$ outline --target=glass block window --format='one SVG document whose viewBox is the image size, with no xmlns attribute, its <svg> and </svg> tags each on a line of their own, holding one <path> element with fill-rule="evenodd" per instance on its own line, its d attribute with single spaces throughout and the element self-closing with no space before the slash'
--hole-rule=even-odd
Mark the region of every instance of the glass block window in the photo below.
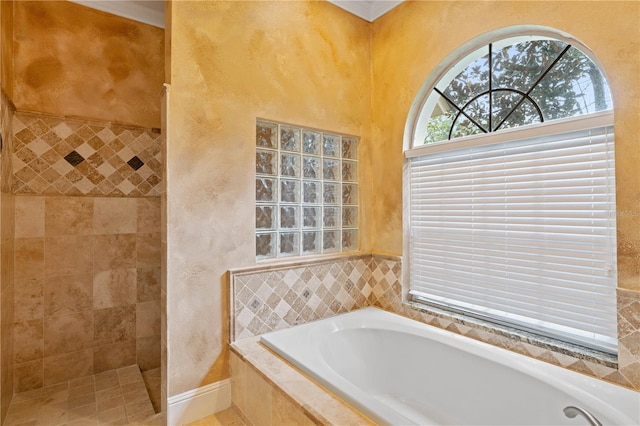
<svg viewBox="0 0 640 426">
<path fill-rule="evenodd" d="M 256 256 L 259 260 L 294 256 L 353 251 L 358 249 L 358 207 L 357 157 L 358 137 L 261 120 L 257 120 L 256 128 Z"/>
</svg>

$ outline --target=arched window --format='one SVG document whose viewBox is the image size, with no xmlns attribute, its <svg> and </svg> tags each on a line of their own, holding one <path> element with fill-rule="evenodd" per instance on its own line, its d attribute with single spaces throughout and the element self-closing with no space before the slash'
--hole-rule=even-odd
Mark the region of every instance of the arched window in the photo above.
<svg viewBox="0 0 640 426">
<path fill-rule="evenodd" d="M 408 273 L 404 278 L 411 302 L 435 306 L 609 353 L 617 351 L 615 294 L 616 286 L 615 187 L 612 101 L 605 76 L 584 46 L 576 42 L 533 33 L 472 45 L 460 59 L 439 68 L 443 71 L 427 80 L 407 123 L 405 202 L 405 254 Z"/>
</svg>

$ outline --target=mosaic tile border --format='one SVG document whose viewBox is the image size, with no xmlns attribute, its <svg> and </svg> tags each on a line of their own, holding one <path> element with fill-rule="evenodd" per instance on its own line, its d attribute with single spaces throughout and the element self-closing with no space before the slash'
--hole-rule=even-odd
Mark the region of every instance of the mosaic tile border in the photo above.
<svg viewBox="0 0 640 426">
<path fill-rule="evenodd" d="M 348 256 L 298 264 L 231 271 L 231 311 L 230 338 L 234 341 L 272 331 L 361 308 L 369 305 L 368 296 L 373 290 L 368 283 L 368 276 L 370 256 Z"/>
<path fill-rule="evenodd" d="M 13 117 L 16 111 L 15 107 L 4 91 L 0 91 L 1 114 L 0 123 L 2 123 L 0 149 L 1 172 L 0 183 L 2 192 L 8 193 L 11 192 L 12 168 L 13 146 Z"/>
<path fill-rule="evenodd" d="M 22 111 L 16 111 L 13 118 L 13 191 L 17 194 L 129 196 L 135 197 L 148 196 L 158 196 L 162 173 L 160 130 L 111 123 Z"/>
<path fill-rule="evenodd" d="M 640 391 L 640 292 L 618 290 L 619 353 L 617 367 L 615 362 L 575 351 L 527 334 L 497 329 L 489 324 L 485 326 L 450 313 L 415 307 L 403 301 L 401 258 L 397 257 L 365 254 L 289 264 L 268 265 L 230 271 L 231 299 L 230 338 L 231 342 L 305 322 L 368 306 L 376 306 L 415 320 L 606 381 Z"/>
</svg>

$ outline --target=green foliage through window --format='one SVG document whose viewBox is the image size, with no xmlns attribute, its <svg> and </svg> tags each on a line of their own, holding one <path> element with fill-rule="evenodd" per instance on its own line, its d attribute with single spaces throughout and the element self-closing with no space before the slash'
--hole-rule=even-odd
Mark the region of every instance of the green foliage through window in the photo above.
<svg viewBox="0 0 640 426">
<path fill-rule="evenodd" d="M 499 130 L 591 113 L 611 109 L 611 96 L 605 79 L 596 64 L 578 49 L 562 41 L 551 39 L 514 39 L 510 44 L 508 39 L 499 46 L 489 43 L 483 56 L 466 60 L 469 64 L 450 80 L 438 82 L 427 103 L 431 108 L 424 139 L 426 144 L 477 134 L 494 132 Z"/>
</svg>

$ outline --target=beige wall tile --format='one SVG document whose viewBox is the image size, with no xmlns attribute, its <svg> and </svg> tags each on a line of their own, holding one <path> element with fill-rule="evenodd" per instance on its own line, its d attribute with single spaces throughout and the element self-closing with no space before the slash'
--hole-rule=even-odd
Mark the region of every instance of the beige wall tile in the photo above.
<svg viewBox="0 0 640 426">
<path fill-rule="evenodd" d="M 245 369 L 247 368 L 244 362 L 232 351 L 230 354 L 231 389 L 231 394 L 232 404 L 236 406 L 241 412 L 246 413 L 246 376 Z"/>
<path fill-rule="evenodd" d="M 93 349 L 85 349 L 53 356 L 48 356 L 44 358 L 44 385 L 47 386 L 76 378 L 93 374 Z"/>
<path fill-rule="evenodd" d="M 15 278 L 15 240 L 13 239 L 2 241 L 0 248 L 1 263 L 0 266 L 0 277 L 1 281 L 0 286 L 3 290 L 13 285 Z"/>
<path fill-rule="evenodd" d="M 136 304 L 136 337 L 159 336 L 161 331 L 160 328 L 160 301 L 143 302 Z"/>
<path fill-rule="evenodd" d="M 45 200 L 45 236 L 71 235 L 90 235 L 93 231 L 93 198 L 87 197 L 47 197 Z"/>
<path fill-rule="evenodd" d="M 35 319 L 37 320 L 19 321 L 14 324 L 14 357 L 16 364 L 35 360 L 43 358 L 44 349 L 43 326 L 43 319 Z"/>
<path fill-rule="evenodd" d="M 43 387 L 43 359 L 38 359 L 30 362 L 15 364 L 14 369 L 14 392 L 19 393 Z"/>
<path fill-rule="evenodd" d="M 136 267 L 136 234 L 115 234 L 113 235 L 98 235 L 94 237 L 94 252 L 96 255 L 94 259 L 94 272 L 107 270 L 133 268 Z"/>
<path fill-rule="evenodd" d="M 136 275 L 137 283 L 136 287 L 137 293 L 137 302 L 156 301 L 160 301 L 160 291 L 161 269 L 160 267 L 153 267 L 151 268 L 137 268 L 137 277 Z"/>
<path fill-rule="evenodd" d="M 94 322 L 92 310 L 66 315 L 48 317 L 44 323 L 44 349 L 45 357 L 77 351 L 91 347 L 93 343 Z"/>
<path fill-rule="evenodd" d="M 34 319 L 42 319 L 44 315 L 44 278 L 33 278 L 29 279 L 16 281 L 15 286 L 14 317 L 15 321 L 22 321 Z"/>
<path fill-rule="evenodd" d="M 137 234 L 137 268 L 159 267 L 161 263 L 161 256 L 160 249 L 161 251 L 160 233 L 155 233 L 151 234 Z"/>
<path fill-rule="evenodd" d="M 40 196 L 15 196 L 15 238 L 27 238 L 44 237 L 45 234 L 44 229 L 45 225 L 44 214 L 45 208 L 44 197 Z"/>
<path fill-rule="evenodd" d="M 161 323 L 161 337 L 163 345 L 166 346 L 167 340 L 166 342 L 167 332 L 167 296 L 165 292 L 161 290 L 160 299 Z"/>
<path fill-rule="evenodd" d="M 57 275 L 68 275 L 89 273 L 93 273 L 93 243 L 91 238 L 86 236 L 58 236 L 54 237 L 46 237 L 44 246 L 45 248 L 45 277 Z"/>
<path fill-rule="evenodd" d="M 137 363 L 141 370 L 145 371 L 161 367 L 161 357 L 160 352 L 161 348 L 160 335 L 155 336 L 142 337 L 136 339 L 136 347 Z"/>
<path fill-rule="evenodd" d="M 160 219 L 161 214 L 160 209 L 160 197 L 155 197 L 153 198 L 137 198 L 137 210 L 138 214 L 137 223 L 137 233 L 155 233 L 160 232 Z"/>
<path fill-rule="evenodd" d="M 27 239 L 15 239 L 15 255 L 14 272 L 16 281 L 21 281 L 33 278 L 43 278 L 43 274 L 45 257 L 45 246 L 43 238 L 31 238 Z"/>
<path fill-rule="evenodd" d="M 5 241 L 13 239 L 15 236 L 15 197 L 12 193 L 3 191 L 0 196 L 1 200 L 0 211 L 2 223 L 1 222 L 0 236 L 1 240 Z"/>
<path fill-rule="evenodd" d="M 127 340 L 135 339 L 136 313 L 135 305 L 129 305 L 129 306 L 100 309 L 94 310 L 94 317 L 95 321 L 94 328 L 94 346 L 102 346 L 109 343 L 120 342 Z"/>
<path fill-rule="evenodd" d="M 280 391 L 274 387 L 272 390 L 272 425 L 279 425 L 311 426 L 316 424 L 308 417 L 307 417 L 301 407 L 295 405 Z"/>
<path fill-rule="evenodd" d="M 168 396 L 168 374 L 167 365 L 168 367 L 167 356 L 168 354 L 167 349 L 166 342 L 161 340 L 161 390 L 160 388 L 161 396 L 160 400 L 161 402 L 161 412 L 167 414 Z"/>
<path fill-rule="evenodd" d="M 0 309 L 0 320 L 1 324 L 0 331 L 0 343 L 1 347 L 0 360 L 0 392 L 2 392 L 2 413 L 7 408 L 13 393 L 14 381 L 14 330 L 13 326 L 14 308 L 14 287 L 10 285 L 1 292 Z"/>
<path fill-rule="evenodd" d="M 127 269 L 115 269 L 96 272 L 93 278 L 93 307 L 97 309 L 135 304 L 137 295 L 137 272 L 135 268 Z"/>
<path fill-rule="evenodd" d="M 272 409 L 272 387 L 257 371 L 250 367 L 245 368 L 246 376 L 246 393 L 247 403 L 245 412 L 248 418 L 253 424 L 260 425 L 272 425 L 271 415 Z"/>
<path fill-rule="evenodd" d="M 123 341 L 100 346 L 93 347 L 94 373 L 98 373 L 131 365 L 136 363 L 136 345 L 135 338 Z"/>
<path fill-rule="evenodd" d="M 91 274 L 82 274 L 80 275 L 58 275 L 45 278 L 44 291 L 44 313 L 45 317 L 58 316 L 86 311 L 92 309 L 93 280 Z"/>
<path fill-rule="evenodd" d="M 137 210 L 138 200 L 134 198 L 100 198 L 94 198 L 94 234 L 124 234 L 137 232 L 137 219 L 138 215 Z"/>
</svg>

